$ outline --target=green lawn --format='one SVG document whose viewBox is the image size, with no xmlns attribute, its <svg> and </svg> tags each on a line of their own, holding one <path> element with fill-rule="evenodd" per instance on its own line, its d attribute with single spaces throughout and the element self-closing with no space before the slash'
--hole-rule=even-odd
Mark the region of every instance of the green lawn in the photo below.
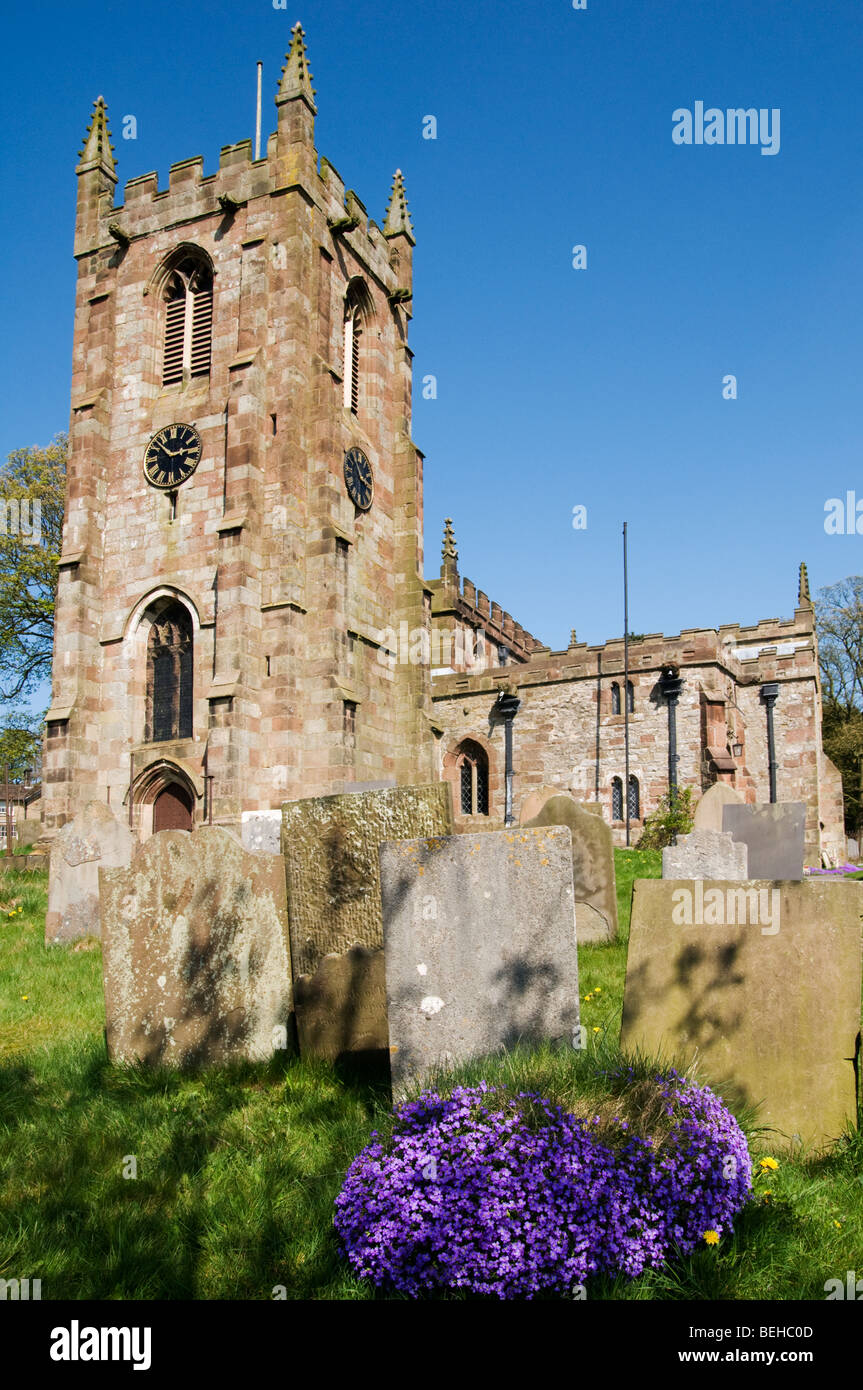
<svg viewBox="0 0 863 1390">
<path fill-rule="evenodd" d="M 45 875 L 20 874 L 0 879 L 0 992 L 0 1278 L 42 1278 L 42 1298 L 269 1298 L 280 1284 L 289 1298 L 362 1299 L 374 1296 L 340 1261 L 332 1232 L 332 1203 L 350 1160 L 386 1118 L 389 1097 L 382 1088 L 329 1066 L 284 1058 L 270 1065 L 244 1066 L 194 1076 L 108 1065 L 104 1046 L 100 948 L 44 947 Z M 755 1197 L 731 1239 L 633 1283 L 593 1283 L 589 1298 L 824 1298 L 824 1280 L 863 1266 L 863 1144 L 855 1134 L 821 1160 L 783 1160 L 778 1171 L 755 1181 Z M 517 1055 L 461 1069 L 463 1079 L 511 1079 L 568 1104 L 590 1094 L 597 1061 L 603 1066 L 616 1061 L 632 878 L 659 874 L 658 853 L 616 851 L 622 939 L 613 946 L 584 946 L 579 953 L 588 1053 Z"/>
</svg>

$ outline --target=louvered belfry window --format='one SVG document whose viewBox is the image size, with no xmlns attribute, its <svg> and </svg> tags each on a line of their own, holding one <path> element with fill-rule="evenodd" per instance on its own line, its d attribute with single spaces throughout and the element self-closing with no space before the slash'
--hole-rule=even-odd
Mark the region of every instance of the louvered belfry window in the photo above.
<svg viewBox="0 0 863 1390">
<path fill-rule="evenodd" d="M 209 374 L 211 362 L 213 299 L 212 276 L 208 266 L 193 258 L 188 258 L 177 265 L 169 277 L 164 292 L 166 304 L 162 385 L 166 386 Z"/>
<path fill-rule="evenodd" d="M 360 338 L 362 329 L 360 309 L 358 305 L 349 301 L 346 307 L 344 331 L 344 403 L 354 414 L 358 414 L 359 394 Z"/>
</svg>

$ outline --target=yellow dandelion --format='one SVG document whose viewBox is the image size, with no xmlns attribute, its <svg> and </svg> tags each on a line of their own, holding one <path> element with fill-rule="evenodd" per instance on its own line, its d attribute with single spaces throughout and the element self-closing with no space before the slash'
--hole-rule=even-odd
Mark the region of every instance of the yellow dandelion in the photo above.
<svg viewBox="0 0 863 1390">
<path fill-rule="evenodd" d="M 594 1026 L 593 1028 L 593 1032 L 596 1033 L 600 1032 L 601 1030 L 602 1029 L 598 1026 Z"/>
<path fill-rule="evenodd" d="M 707 1245 L 715 1245 L 719 1243 L 719 1233 L 715 1230 L 710 1229 L 703 1233 L 703 1238 Z"/>
<path fill-rule="evenodd" d="M 841 1222 L 835 1219 L 833 1223 L 836 1228 L 841 1229 Z"/>
<path fill-rule="evenodd" d="M 22 1001 L 26 1001 L 29 999 L 29 995 L 22 995 L 20 996 Z"/>
<path fill-rule="evenodd" d="M 760 1160 L 760 1166 L 762 1170 L 768 1169 L 774 1171 L 778 1169 L 779 1165 L 778 1161 L 772 1157 L 765 1157 Z"/>
<path fill-rule="evenodd" d="M 592 991 L 596 994 L 598 994 L 602 992 L 601 987 L 595 987 L 594 991 Z"/>
</svg>

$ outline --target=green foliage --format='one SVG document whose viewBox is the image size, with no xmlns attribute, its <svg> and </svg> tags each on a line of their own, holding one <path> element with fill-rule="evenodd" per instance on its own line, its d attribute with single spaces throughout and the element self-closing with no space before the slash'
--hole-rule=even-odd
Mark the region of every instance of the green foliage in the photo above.
<svg viewBox="0 0 863 1390">
<path fill-rule="evenodd" d="M 694 809 L 692 804 L 693 788 L 672 788 L 663 796 L 655 812 L 645 820 L 642 834 L 637 845 L 638 850 L 659 850 L 673 843 L 677 835 L 690 833 L 694 823 Z"/>
<path fill-rule="evenodd" d="M 61 434 L 46 448 L 31 447 L 14 450 L 0 469 L 0 499 L 4 524 L 0 528 L 0 699 L 13 703 L 50 675 L 53 646 L 53 624 L 66 489 L 67 438 Z M 39 543 L 30 543 L 18 521 L 23 501 L 31 518 L 37 500 L 41 509 Z"/>
</svg>

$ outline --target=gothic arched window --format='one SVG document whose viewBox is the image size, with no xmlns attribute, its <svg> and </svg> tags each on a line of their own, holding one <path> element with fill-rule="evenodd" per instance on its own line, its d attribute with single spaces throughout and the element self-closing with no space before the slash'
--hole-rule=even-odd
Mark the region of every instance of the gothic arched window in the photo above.
<svg viewBox="0 0 863 1390">
<path fill-rule="evenodd" d="M 460 788 L 460 807 L 462 814 L 473 814 L 488 815 L 489 805 L 489 772 L 487 755 L 481 747 L 472 741 L 466 741 L 459 746 L 457 764 L 459 768 Z"/>
<path fill-rule="evenodd" d="M 613 715 L 619 715 L 621 712 L 621 700 L 620 687 L 617 682 L 612 682 L 611 687 L 611 711 Z"/>
<path fill-rule="evenodd" d="M 612 822 L 618 822 L 623 820 L 623 787 L 621 778 L 614 777 L 611 784 L 612 794 Z"/>
<path fill-rule="evenodd" d="M 193 654 L 193 634 L 191 618 L 182 603 L 173 602 L 160 611 L 151 624 L 147 645 L 145 742 L 160 742 L 192 737 Z"/>
<path fill-rule="evenodd" d="M 640 792 L 638 780 L 634 775 L 630 775 L 629 779 L 628 794 L 628 814 L 630 819 L 635 820 L 640 819 Z"/>
<path fill-rule="evenodd" d="M 180 261 L 168 275 L 163 291 L 165 310 L 162 385 L 166 386 L 209 374 L 211 361 L 213 302 L 212 272 L 207 262 L 190 255 Z"/>
<path fill-rule="evenodd" d="M 626 706 L 629 713 L 634 713 L 634 687 L 632 681 L 627 681 L 626 686 Z"/>
<path fill-rule="evenodd" d="M 359 409 L 363 360 L 361 341 L 364 323 L 374 316 L 374 303 L 368 288 L 362 279 L 356 278 L 349 283 L 344 302 L 344 406 L 357 415 Z"/>
</svg>

